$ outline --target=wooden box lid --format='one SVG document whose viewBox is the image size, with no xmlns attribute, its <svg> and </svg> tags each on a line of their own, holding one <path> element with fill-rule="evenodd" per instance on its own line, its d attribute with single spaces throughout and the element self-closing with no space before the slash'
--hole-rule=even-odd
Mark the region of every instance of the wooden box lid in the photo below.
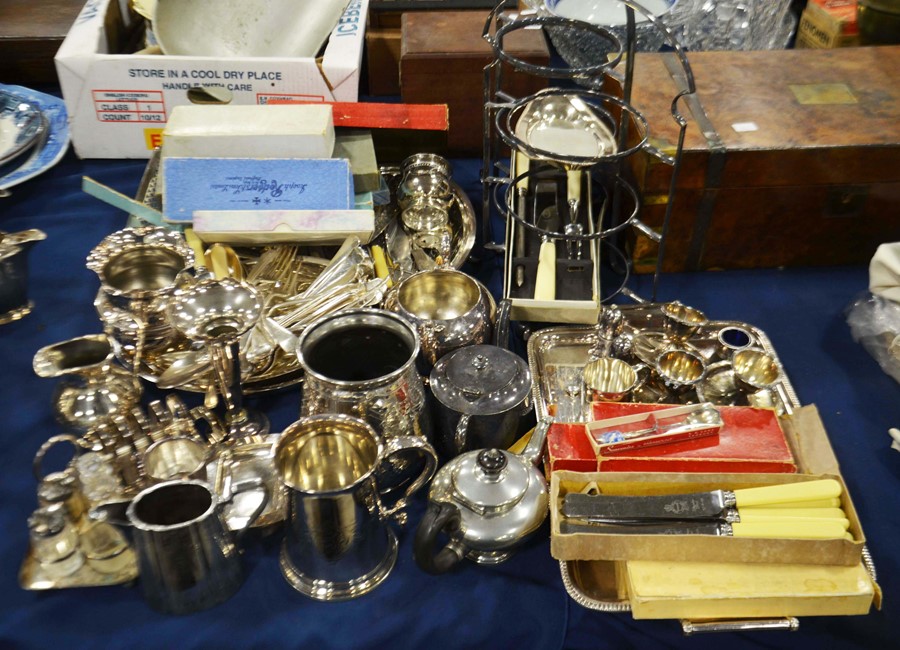
<svg viewBox="0 0 900 650">
<path fill-rule="evenodd" d="M 489 13 L 485 11 L 427 11 L 404 13 L 402 19 L 401 65 L 404 73 L 429 74 L 440 76 L 458 72 L 479 72 L 493 57 L 492 47 L 481 37 Z M 510 33 L 505 38 L 506 51 L 531 62 L 546 62 L 550 59 L 542 31 L 521 29 Z"/>
<path fill-rule="evenodd" d="M 696 82 L 698 103 L 683 101 L 678 105 L 689 122 L 684 148 L 685 159 L 678 185 L 685 187 L 708 187 L 709 152 L 719 145 L 725 149 L 724 165 L 718 179 L 717 187 L 790 186 L 840 183 L 874 183 L 900 180 L 900 46 L 831 49 L 737 52 L 696 52 L 688 55 Z M 678 87 L 670 71 L 675 56 L 671 53 L 637 55 L 632 102 L 648 119 L 652 141 L 663 149 L 674 149 L 678 131 L 669 109 Z M 667 186 L 670 167 L 651 165 L 646 177 L 646 188 L 661 189 Z M 707 129 L 705 134 L 699 125 L 705 121 Z"/>
<path fill-rule="evenodd" d="M 79 12 L 83 7 L 86 0 L 44 0 L 38 3 L 31 0 L 4 0 L 0 5 L 0 77 L 4 82 L 26 84 L 53 83 L 57 81 L 53 58 Z"/>
</svg>

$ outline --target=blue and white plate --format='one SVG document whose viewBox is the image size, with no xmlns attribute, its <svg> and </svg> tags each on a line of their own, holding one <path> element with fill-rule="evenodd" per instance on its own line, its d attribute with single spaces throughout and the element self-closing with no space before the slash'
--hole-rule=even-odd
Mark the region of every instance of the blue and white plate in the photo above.
<svg viewBox="0 0 900 650">
<path fill-rule="evenodd" d="M 38 131 L 34 138 L 17 152 L 6 158 L 0 153 L 0 164 L 11 161 L 15 158 L 18 165 L 6 165 L 0 169 L 0 192 L 26 181 L 54 166 L 66 152 L 70 139 L 67 111 L 62 99 L 19 86 L 0 84 L 0 96 L 6 99 L 0 101 L 8 101 L 33 107 L 37 117 Z"/>
</svg>

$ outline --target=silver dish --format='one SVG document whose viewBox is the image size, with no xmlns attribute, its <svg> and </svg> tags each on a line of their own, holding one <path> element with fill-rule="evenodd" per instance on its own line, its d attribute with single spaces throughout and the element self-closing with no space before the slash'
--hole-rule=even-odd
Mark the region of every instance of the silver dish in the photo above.
<svg viewBox="0 0 900 650">
<path fill-rule="evenodd" d="M 34 105 L 11 93 L 0 91 L 0 164 L 4 164 L 10 161 L 36 143 L 43 132 L 47 127 L 40 110 Z"/>
</svg>

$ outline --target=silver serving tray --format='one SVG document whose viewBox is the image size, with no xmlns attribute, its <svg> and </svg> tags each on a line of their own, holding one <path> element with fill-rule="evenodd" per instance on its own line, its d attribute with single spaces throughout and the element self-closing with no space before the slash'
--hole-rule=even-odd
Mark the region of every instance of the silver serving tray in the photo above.
<svg viewBox="0 0 900 650">
<path fill-rule="evenodd" d="M 533 395 L 537 417 L 548 417 L 550 405 L 553 401 L 553 386 L 546 379 L 553 376 L 557 368 L 562 367 L 577 369 L 583 368 L 587 361 L 590 349 L 598 341 L 593 326 L 559 326 L 535 332 L 528 341 L 528 359 L 532 376 L 536 378 L 533 387 Z M 781 371 L 782 380 L 777 388 L 776 410 L 791 410 L 801 405 L 794 389 L 768 336 L 760 329 L 748 324 L 736 321 L 709 321 L 689 342 L 690 346 L 698 352 L 711 364 L 716 361 L 716 334 L 722 327 L 740 327 L 747 330 L 754 338 L 754 345 L 761 348 L 775 358 Z M 660 303 L 647 303 L 638 305 L 619 306 L 626 319 L 626 328 L 634 332 L 663 332 L 663 320 Z"/>
</svg>

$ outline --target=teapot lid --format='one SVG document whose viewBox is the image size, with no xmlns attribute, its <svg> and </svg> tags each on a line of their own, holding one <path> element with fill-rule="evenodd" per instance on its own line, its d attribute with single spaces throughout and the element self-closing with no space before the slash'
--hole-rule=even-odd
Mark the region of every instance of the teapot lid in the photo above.
<svg viewBox="0 0 900 650">
<path fill-rule="evenodd" d="M 487 415 L 505 412 L 526 400 L 532 388 L 531 374 L 524 360 L 513 353 L 497 346 L 481 344 L 461 348 L 439 359 L 430 376 L 430 386 L 434 395 L 441 403 L 455 411 L 469 415 Z"/>
<path fill-rule="evenodd" d="M 456 459 L 452 474 L 452 481 L 456 499 L 470 509 L 481 515 L 489 513 L 505 512 L 520 501 L 528 489 L 530 481 L 529 475 L 530 469 L 520 458 L 508 452 L 498 449 L 484 449 L 465 453 Z"/>
</svg>

